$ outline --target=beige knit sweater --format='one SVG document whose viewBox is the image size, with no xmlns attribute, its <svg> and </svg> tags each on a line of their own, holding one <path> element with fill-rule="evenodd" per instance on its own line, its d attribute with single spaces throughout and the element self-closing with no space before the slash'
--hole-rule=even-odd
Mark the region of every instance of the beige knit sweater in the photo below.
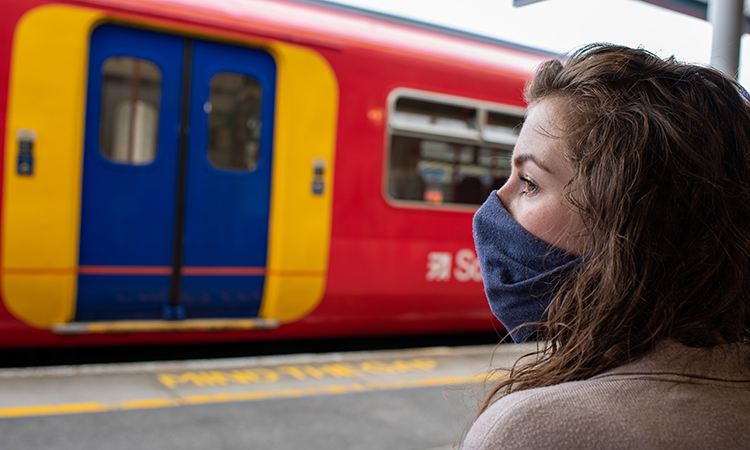
<svg viewBox="0 0 750 450">
<path fill-rule="evenodd" d="M 590 379 L 523 391 L 501 398 L 482 414 L 473 425 L 464 443 L 464 450 L 495 449 L 610 449 L 750 449 L 750 348 L 738 344 L 709 350 L 689 348 L 670 342 L 661 344 L 657 349 L 637 361 L 610 370 Z"/>
</svg>

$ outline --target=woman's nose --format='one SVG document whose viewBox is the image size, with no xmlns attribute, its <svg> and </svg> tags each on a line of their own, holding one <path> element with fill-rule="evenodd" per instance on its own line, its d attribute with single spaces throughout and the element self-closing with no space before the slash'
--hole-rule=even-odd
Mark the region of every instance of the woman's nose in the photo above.
<svg viewBox="0 0 750 450">
<path fill-rule="evenodd" d="M 510 212 L 509 210 L 511 197 L 510 196 L 512 180 L 512 177 L 509 177 L 505 183 L 501 188 L 497 190 L 496 194 L 498 198 L 503 205 L 506 210 Z"/>
</svg>

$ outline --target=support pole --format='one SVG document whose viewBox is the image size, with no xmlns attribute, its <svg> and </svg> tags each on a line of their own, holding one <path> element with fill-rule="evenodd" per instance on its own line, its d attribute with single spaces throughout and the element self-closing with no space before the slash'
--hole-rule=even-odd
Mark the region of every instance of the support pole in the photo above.
<svg viewBox="0 0 750 450">
<path fill-rule="evenodd" d="M 711 50 L 711 65 L 732 78 L 737 79 L 739 63 L 740 45 L 744 15 L 744 0 L 708 0 L 708 19 L 713 26 Z"/>
</svg>

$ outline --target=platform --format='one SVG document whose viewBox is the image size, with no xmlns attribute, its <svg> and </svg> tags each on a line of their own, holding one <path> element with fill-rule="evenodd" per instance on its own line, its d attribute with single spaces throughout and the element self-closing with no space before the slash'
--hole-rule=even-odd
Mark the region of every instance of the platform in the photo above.
<svg viewBox="0 0 750 450">
<path fill-rule="evenodd" d="M 172 362 L 94 365 L 0 370 L 0 433 L 4 447 L 21 450 L 98 448 L 103 449 L 157 448 L 162 449 L 246 448 L 283 449 L 328 449 L 335 448 L 368 449 L 446 450 L 457 443 L 475 408 L 490 366 L 503 368 L 534 348 L 536 344 L 512 345 L 496 346 L 446 347 L 390 351 L 314 354 Z"/>
</svg>

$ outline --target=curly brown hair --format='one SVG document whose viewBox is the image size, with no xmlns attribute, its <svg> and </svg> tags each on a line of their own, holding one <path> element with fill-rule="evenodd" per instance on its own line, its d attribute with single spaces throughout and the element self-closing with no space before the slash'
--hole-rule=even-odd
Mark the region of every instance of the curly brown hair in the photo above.
<svg viewBox="0 0 750 450">
<path fill-rule="evenodd" d="M 645 50 L 605 44 L 592 44 L 563 59 L 544 63 L 526 90 L 529 105 L 552 98 L 562 109 L 559 140 L 576 173 L 567 188 L 567 198 L 578 208 L 591 237 L 591 250 L 574 276 L 566 281 L 554 298 L 541 325 L 539 350 L 528 363 L 517 362 L 506 379 L 493 386 L 480 411 L 484 410 L 499 396 L 522 390 L 584 379 L 644 355 L 660 341 L 671 339 L 691 347 L 710 347 L 725 343 L 750 342 L 750 97 L 737 83 L 713 69 L 660 58 Z"/>
</svg>

